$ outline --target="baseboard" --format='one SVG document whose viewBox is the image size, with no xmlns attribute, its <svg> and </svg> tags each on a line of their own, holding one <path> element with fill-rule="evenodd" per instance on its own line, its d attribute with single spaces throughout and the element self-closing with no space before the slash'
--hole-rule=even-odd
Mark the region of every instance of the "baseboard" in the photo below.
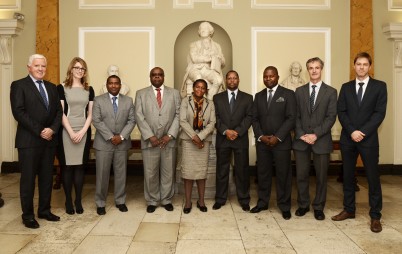
<svg viewBox="0 0 402 254">
<path fill-rule="evenodd" d="M 402 175 L 402 165 L 384 164 L 380 164 L 380 175 Z M 129 160 L 127 167 L 127 175 L 143 175 L 143 165 L 141 160 Z M 20 171 L 18 167 L 18 162 L 3 162 L 1 166 L 1 173 L 4 174 L 15 173 L 19 173 Z M 328 171 L 328 175 L 338 175 L 341 171 L 342 163 L 338 162 L 331 163 Z M 86 168 L 87 174 L 95 174 L 96 172 L 95 160 L 90 160 Z M 358 175 L 365 175 L 365 171 L 363 167 L 357 167 L 356 169 Z M 256 166 L 249 166 L 251 176 L 252 175 L 256 175 Z M 295 165 L 292 165 L 293 176 L 296 172 Z M 314 170 L 312 167 L 310 175 L 314 175 Z M 57 166 L 54 170 L 56 171 Z"/>
</svg>

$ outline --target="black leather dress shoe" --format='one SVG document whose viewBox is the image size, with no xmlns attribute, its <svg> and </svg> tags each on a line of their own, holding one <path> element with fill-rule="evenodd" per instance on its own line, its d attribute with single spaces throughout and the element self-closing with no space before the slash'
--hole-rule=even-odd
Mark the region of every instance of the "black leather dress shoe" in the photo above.
<svg viewBox="0 0 402 254">
<path fill-rule="evenodd" d="M 66 207 L 66 213 L 70 215 L 74 215 L 75 213 L 74 209 L 67 209 Z"/>
<path fill-rule="evenodd" d="M 147 210 L 148 213 L 152 213 L 156 210 L 156 206 L 152 205 L 148 205 L 146 210 Z"/>
<path fill-rule="evenodd" d="M 305 208 L 300 208 L 300 207 L 296 210 L 295 215 L 298 216 L 304 216 L 308 211 L 309 213 L 310 209 L 309 207 Z"/>
<path fill-rule="evenodd" d="M 191 212 L 192 208 L 192 203 L 189 208 L 184 207 L 183 209 L 183 213 L 185 214 L 189 214 Z"/>
<path fill-rule="evenodd" d="M 171 203 L 169 204 L 163 205 L 164 208 L 168 211 L 173 211 L 174 208 L 172 204 Z"/>
<path fill-rule="evenodd" d="M 127 206 L 124 204 L 120 204 L 115 206 L 117 207 L 115 208 L 118 208 L 120 212 L 127 212 L 128 210 Z"/>
<path fill-rule="evenodd" d="M 81 202 L 77 202 L 77 201 L 75 202 L 76 212 L 77 214 L 81 214 L 85 211 L 84 210 L 82 206 Z"/>
<path fill-rule="evenodd" d="M 267 210 L 268 208 L 268 206 L 257 206 L 253 207 L 250 211 L 250 213 L 258 213 L 264 210 Z"/>
<path fill-rule="evenodd" d="M 291 218 L 291 214 L 290 211 L 282 211 L 282 215 L 283 219 L 288 220 Z"/>
<path fill-rule="evenodd" d="M 223 204 L 216 202 L 215 202 L 212 208 L 213 210 L 217 210 L 221 208 L 224 204 Z"/>
<path fill-rule="evenodd" d="M 60 217 L 55 215 L 50 212 L 48 213 L 50 214 L 43 215 L 39 214 L 38 217 L 38 218 L 42 219 L 46 219 L 48 221 L 60 221 Z"/>
<path fill-rule="evenodd" d="M 203 212 L 207 212 L 208 209 L 207 208 L 205 205 L 203 206 L 200 205 L 198 201 L 197 202 L 197 209 L 198 207 L 200 211 Z"/>
<path fill-rule="evenodd" d="M 31 220 L 23 220 L 23 225 L 24 223 L 25 227 L 33 229 L 36 229 L 40 227 L 39 223 L 34 219 L 29 219 Z"/>
<path fill-rule="evenodd" d="M 250 211 L 250 206 L 248 204 L 245 204 L 241 205 L 243 211 Z"/>
<path fill-rule="evenodd" d="M 100 215 L 105 215 L 106 213 L 105 207 L 97 207 L 97 214 Z"/>
<path fill-rule="evenodd" d="M 325 219 L 325 215 L 322 210 L 314 210 L 314 216 L 316 220 L 323 220 Z"/>
</svg>

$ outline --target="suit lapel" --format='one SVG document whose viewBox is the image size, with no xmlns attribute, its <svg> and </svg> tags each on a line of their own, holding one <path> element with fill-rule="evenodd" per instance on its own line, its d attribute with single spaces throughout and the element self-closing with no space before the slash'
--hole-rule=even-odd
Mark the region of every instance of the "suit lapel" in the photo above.
<svg viewBox="0 0 402 254">
<path fill-rule="evenodd" d="M 229 102 L 228 92 L 226 89 L 226 91 L 221 93 L 221 97 L 222 103 L 224 106 L 226 112 L 229 112 L 230 115 L 231 113 Z M 236 100 L 238 99 L 237 97 Z"/>
<path fill-rule="evenodd" d="M 361 108 L 365 102 L 366 100 L 367 102 L 366 96 L 369 96 L 370 95 L 373 88 L 372 80 L 370 77 L 365 91 L 366 92 L 364 92 L 360 106 Z M 357 99 L 357 93 L 356 95 L 356 101 Z"/>
<path fill-rule="evenodd" d="M 303 95 L 302 97 L 303 101 L 304 102 L 301 102 L 305 104 L 307 108 L 309 113 L 311 114 L 310 99 L 309 83 L 306 83 L 308 84 L 301 88 L 302 90 L 302 95 Z"/>
<path fill-rule="evenodd" d="M 27 79 L 28 86 L 37 97 L 38 99 L 46 110 L 46 106 L 41 95 L 40 94 L 40 93 L 37 87 L 36 86 L 35 82 L 32 80 L 30 76 L 28 76 Z M 49 92 L 50 91 L 47 91 L 48 93 L 48 97 L 50 97 Z M 49 90 L 46 86 L 45 86 L 47 90 Z"/>
<path fill-rule="evenodd" d="M 170 98 L 171 92 L 165 85 L 164 88 L 164 89 L 162 97 L 162 104 L 160 110 L 163 110 L 164 106 L 166 105 L 166 101 Z M 157 107 L 159 107 L 158 104 Z M 156 96 L 155 99 L 156 101 Z"/>
<path fill-rule="evenodd" d="M 325 94 L 327 90 L 327 85 L 323 82 L 318 92 L 313 111 L 315 111 L 315 110 L 318 106 L 323 97 L 325 97 Z"/>
<path fill-rule="evenodd" d="M 154 105 L 153 106 L 157 108 L 157 110 L 160 110 L 158 105 L 156 97 L 154 91 L 154 87 L 151 85 L 148 90 L 147 92 L 147 96 L 149 100 L 150 103 Z M 163 98 L 162 100 L 162 105 L 163 103 Z"/>
</svg>

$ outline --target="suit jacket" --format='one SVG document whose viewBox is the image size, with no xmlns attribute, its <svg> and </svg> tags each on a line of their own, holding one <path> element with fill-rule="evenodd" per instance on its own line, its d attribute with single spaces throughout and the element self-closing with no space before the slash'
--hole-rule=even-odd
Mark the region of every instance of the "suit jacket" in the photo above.
<svg viewBox="0 0 402 254">
<path fill-rule="evenodd" d="M 15 142 L 15 148 L 29 148 L 43 146 L 57 146 L 56 132 L 57 133 L 61 124 L 62 114 L 62 109 L 57 90 L 55 85 L 47 81 L 44 81 L 44 85 L 48 95 L 49 106 L 49 110 L 47 110 L 44 102 L 35 84 L 29 75 L 22 79 L 12 82 L 11 86 L 10 99 L 12 112 L 14 117 L 18 123 Z M 52 140 L 48 141 L 40 137 L 40 133 L 45 128 L 53 129 L 54 135 Z"/>
<path fill-rule="evenodd" d="M 378 147 L 379 145 L 377 129 L 378 129 L 386 115 L 387 97 L 387 90 L 385 82 L 370 78 L 368 83 L 360 106 L 358 104 L 356 89 L 356 84 L 355 80 L 350 81 L 342 85 L 339 96 L 337 110 L 338 108 L 338 117 L 342 127 L 340 142 L 342 144 L 356 144 L 351 138 L 352 131 L 359 130 L 366 135 L 362 141 L 359 144 L 366 147 Z"/>
<path fill-rule="evenodd" d="M 134 109 L 133 102 L 131 97 L 119 94 L 118 101 L 118 110 L 116 115 L 114 114 L 112 102 L 108 92 L 99 96 L 95 97 L 92 112 L 92 118 L 93 124 L 97 131 L 96 131 L 93 146 L 97 150 L 109 151 L 118 150 L 127 150 L 131 148 L 131 140 L 130 135 L 135 125 Z M 115 134 L 123 135 L 124 139 L 118 146 L 113 145 L 110 140 Z"/>
<path fill-rule="evenodd" d="M 281 140 L 276 146 L 272 148 L 265 146 L 267 149 L 278 150 L 290 150 L 292 142 L 290 132 L 294 129 L 296 116 L 296 102 L 294 92 L 291 90 L 278 85 L 268 110 L 268 93 L 266 88 L 256 94 L 253 105 L 253 129 L 257 143 L 259 137 L 263 135 L 273 135 L 277 137 Z"/>
<path fill-rule="evenodd" d="M 316 134 L 317 138 L 316 142 L 312 147 L 313 152 L 317 154 L 327 154 L 332 152 L 333 148 L 331 132 L 331 129 L 336 120 L 337 91 L 323 82 L 318 92 L 313 112 L 311 112 L 310 105 L 310 98 L 309 83 L 306 84 L 296 89 L 297 113 L 295 134 L 295 138 L 292 149 L 304 151 L 310 146 L 299 138 L 305 134 Z"/>
<path fill-rule="evenodd" d="M 176 138 L 178 137 L 179 127 L 179 117 L 181 98 L 178 90 L 165 86 L 163 91 L 162 104 L 161 108 L 159 108 L 156 97 L 154 93 L 152 85 L 136 92 L 135 109 L 135 116 L 138 127 L 141 133 L 141 148 L 144 149 L 152 147 L 152 145 L 149 138 L 153 136 L 160 138 L 165 135 L 171 135 L 175 138 L 169 142 L 168 141 L 167 147 L 176 147 Z"/>
<path fill-rule="evenodd" d="M 231 147 L 232 148 L 242 148 L 244 149 L 249 147 L 248 130 L 250 128 L 252 121 L 252 113 L 253 97 L 249 94 L 243 92 L 239 90 L 236 99 L 234 107 L 233 112 L 231 112 L 229 102 L 228 95 L 227 91 L 222 92 L 214 95 L 213 99 L 215 107 L 216 119 L 216 127 L 217 131 L 216 140 L 216 147 L 219 148 Z M 229 129 L 234 130 L 238 133 L 238 137 L 232 141 L 227 139 L 223 133 Z"/>
<path fill-rule="evenodd" d="M 193 128 L 193 122 L 195 111 L 195 106 L 193 96 L 188 96 L 182 100 L 180 111 L 180 123 L 181 129 L 180 138 L 182 139 L 191 140 L 193 136 L 197 135 L 202 140 L 208 141 L 212 141 L 212 135 L 209 135 L 214 131 L 216 122 L 215 109 L 213 102 L 204 97 L 204 100 L 202 110 L 203 126 L 203 130 L 198 133 L 195 132 Z"/>
</svg>

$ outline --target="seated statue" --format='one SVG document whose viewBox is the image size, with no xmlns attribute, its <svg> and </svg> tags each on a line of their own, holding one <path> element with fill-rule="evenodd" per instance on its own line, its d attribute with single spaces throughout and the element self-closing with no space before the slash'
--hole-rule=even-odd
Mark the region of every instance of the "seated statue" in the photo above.
<svg viewBox="0 0 402 254">
<path fill-rule="evenodd" d="M 119 74 L 119 67 L 115 65 L 111 65 L 108 67 L 107 74 L 108 72 L 108 77 L 112 75 L 115 75 L 120 77 Z M 129 87 L 122 82 L 122 85 L 119 93 L 125 95 L 127 95 L 128 94 L 130 90 Z M 108 92 L 107 89 L 106 84 L 102 85 L 101 94 Z"/>
<path fill-rule="evenodd" d="M 295 91 L 297 87 L 299 87 L 305 84 L 307 84 L 306 83 L 301 76 L 302 67 L 300 63 L 296 61 L 295 61 L 293 62 L 292 62 L 289 68 L 290 74 L 286 79 L 281 82 L 282 86 L 284 87 L 292 90 Z"/>
<path fill-rule="evenodd" d="M 209 22 L 202 22 L 199 26 L 198 33 L 201 39 L 190 44 L 190 51 L 187 57 L 187 63 L 188 63 L 181 90 L 181 97 L 183 98 L 191 94 L 193 90 L 192 86 L 195 80 L 200 79 L 204 79 L 208 84 L 208 93 L 207 98 L 210 99 L 217 93 L 224 90 L 223 81 L 222 69 L 225 65 L 225 60 L 220 45 L 212 40 L 212 37 L 214 33 L 214 29 Z"/>
</svg>

